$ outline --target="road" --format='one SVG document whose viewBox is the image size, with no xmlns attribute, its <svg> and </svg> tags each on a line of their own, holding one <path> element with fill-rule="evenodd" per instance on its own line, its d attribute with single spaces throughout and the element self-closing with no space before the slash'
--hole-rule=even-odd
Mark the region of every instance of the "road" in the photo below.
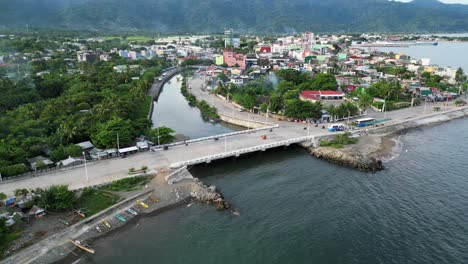
<svg viewBox="0 0 468 264">
<path fill-rule="evenodd" d="M 325 135 L 330 133 L 320 127 L 310 126 L 309 131 L 305 130 L 307 124 L 273 120 L 269 119 L 269 123 L 277 123 L 281 126 L 272 131 L 242 134 L 224 139 L 204 141 L 193 143 L 187 146 L 183 145 L 172 147 L 168 150 L 149 151 L 127 156 L 127 158 L 120 158 L 94 162 L 88 166 L 89 181 L 86 180 L 84 167 L 70 169 L 43 175 L 39 177 L 0 183 L 0 192 L 11 195 L 15 189 L 22 188 L 32 189 L 39 188 L 45 188 L 52 185 L 68 185 L 70 189 L 78 189 L 128 177 L 128 169 L 132 168 L 138 169 L 147 165 L 152 172 L 168 168 L 171 164 L 217 154 L 221 154 L 227 151 L 233 151 L 281 141 L 308 135 L 315 136 Z M 221 114 L 232 115 L 239 118 L 265 121 L 265 117 L 260 115 L 237 111 L 235 106 L 202 90 L 203 78 L 196 75 L 190 82 L 191 91 L 197 98 L 205 100 L 216 107 Z M 424 105 L 422 106 L 390 112 L 386 114 L 388 118 L 401 120 L 421 115 L 424 110 Z M 377 118 L 383 118 L 385 114 L 371 111 L 368 115 Z M 426 111 L 428 115 L 432 113 L 432 104 L 427 106 Z M 448 109 L 454 109 L 453 102 Z M 261 135 L 266 135 L 267 139 L 262 139 Z M 443 109 L 442 103 L 437 104 Z"/>
</svg>

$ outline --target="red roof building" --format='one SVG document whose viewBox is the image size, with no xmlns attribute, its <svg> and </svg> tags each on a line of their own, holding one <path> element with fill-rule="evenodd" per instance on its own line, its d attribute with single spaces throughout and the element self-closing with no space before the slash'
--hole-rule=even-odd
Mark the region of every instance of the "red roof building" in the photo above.
<svg viewBox="0 0 468 264">
<path fill-rule="evenodd" d="M 325 90 L 311 90 L 307 91 L 304 91 L 300 93 L 300 99 L 306 101 L 310 101 L 315 102 L 323 100 L 343 100 L 343 99 L 345 95 L 342 93 L 337 91 Z"/>
<path fill-rule="evenodd" d="M 260 48 L 260 52 L 263 53 L 271 53 L 272 50 L 271 47 L 267 46 L 263 46 Z"/>
</svg>

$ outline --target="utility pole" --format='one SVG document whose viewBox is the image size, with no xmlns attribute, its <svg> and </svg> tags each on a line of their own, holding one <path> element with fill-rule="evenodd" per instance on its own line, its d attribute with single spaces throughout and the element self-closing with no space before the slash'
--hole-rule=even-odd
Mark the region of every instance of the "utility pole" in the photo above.
<svg viewBox="0 0 468 264">
<path fill-rule="evenodd" d="M 83 155 L 85 168 L 86 182 L 90 181 L 89 180 L 88 172 L 87 168 L 86 157 L 85 153 L 83 150 Z"/>
<path fill-rule="evenodd" d="M 119 150 L 120 152 L 119 143 L 119 133 L 117 133 L 117 153 L 120 154 L 120 153 Z"/>
<path fill-rule="evenodd" d="M 160 145 L 160 138 L 159 127 L 157 127 L 157 132 L 158 146 Z"/>
<path fill-rule="evenodd" d="M 425 102 L 423 114 L 426 114 L 427 100 L 425 100 Z"/>
</svg>

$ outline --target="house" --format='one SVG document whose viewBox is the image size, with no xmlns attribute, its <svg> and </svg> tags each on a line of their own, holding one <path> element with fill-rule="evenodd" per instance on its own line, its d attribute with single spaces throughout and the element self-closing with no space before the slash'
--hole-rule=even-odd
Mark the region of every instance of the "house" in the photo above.
<svg viewBox="0 0 468 264">
<path fill-rule="evenodd" d="M 119 149 L 119 153 L 124 155 L 129 154 L 135 153 L 138 152 L 139 149 L 135 146 L 130 147 L 124 148 Z"/>
<path fill-rule="evenodd" d="M 94 145 L 89 141 L 84 141 L 86 142 L 82 142 L 77 144 L 76 145 L 81 147 L 83 150 L 84 151 L 89 151 L 94 148 Z"/>
<path fill-rule="evenodd" d="M 89 151 L 90 158 L 94 160 L 98 160 L 102 159 L 107 158 L 108 154 L 108 153 L 97 148 L 94 148 Z"/>
<path fill-rule="evenodd" d="M 324 100 L 331 101 L 342 101 L 345 95 L 341 92 L 328 90 L 307 90 L 309 91 L 304 91 L 300 93 L 300 99 L 304 101 L 308 101 L 315 102 Z"/>
<path fill-rule="evenodd" d="M 61 160 L 58 164 L 62 166 L 74 166 L 82 164 L 84 161 L 83 159 L 70 157 L 64 160 Z"/>
<path fill-rule="evenodd" d="M 38 166 L 38 165 L 42 163 L 45 167 L 49 167 L 55 164 L 54 163 L 52 160 L 51 160 L 42 156 L 37 156 L 37 157 L 29 159 L 27 159 L 30 165 L 32 170 L 37 170 Z"/>
<path fill-rule="evenodd" d="M 138 144 L 136 145 L 137 147 L 140 151 L 144 151 L 149 149 L 149 145 L 147 141 L 141 141 L 136 143 Z"/>
<path fill-rule="evenodd" d="M 39 218 L 45 215 L 46 213 L 44 209 L 40 208 L 35 205 L 34 205 L 29 212 L 29 215 L 36 216 L 34 217 Z"/>
</svg>

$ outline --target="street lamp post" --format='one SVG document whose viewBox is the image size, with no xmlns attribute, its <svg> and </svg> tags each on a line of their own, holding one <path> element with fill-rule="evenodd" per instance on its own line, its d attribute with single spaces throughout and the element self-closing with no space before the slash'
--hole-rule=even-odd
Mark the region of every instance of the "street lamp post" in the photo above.
<svg viewBox="0 0 468 264">
<path fill-rule="evenodd" d="M 224 139 L 224 152 L 227 152 L 227 136 L 225 136 Z"/>
</svg>

